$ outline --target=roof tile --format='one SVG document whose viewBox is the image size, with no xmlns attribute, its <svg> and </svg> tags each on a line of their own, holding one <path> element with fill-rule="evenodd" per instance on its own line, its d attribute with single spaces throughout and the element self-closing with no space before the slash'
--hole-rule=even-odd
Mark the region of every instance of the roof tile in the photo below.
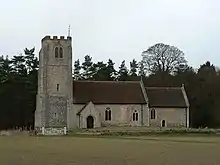
<svg viewBox="0 0 220 165">
<path fill-rule="evenodd" d="M 140 82 L 138 81 L 73 81 L 73 96 L 74 103 L 80 103 L 82 104 L 87 103 L 91 101 L 95 104 L 142 104 L 146 103 L 145 99 L 144 98 L 143 93 L 141 89 Z"/>
<path fill-rule="evenodd" d="M 147 87 L 145 88 L 146 90 L 149 103 L 149 107 L 187 107 L 185 99 L 183 94 L 182 89 L 181 87 Z"/>
</svg>

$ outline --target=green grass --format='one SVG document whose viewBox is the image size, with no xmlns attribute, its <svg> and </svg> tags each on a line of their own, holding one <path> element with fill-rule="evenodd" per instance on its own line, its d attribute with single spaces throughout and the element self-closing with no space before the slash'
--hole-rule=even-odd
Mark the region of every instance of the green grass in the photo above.
<svg viewBox="0 0 220 165">
<path fill-rule="evenodd" d="M 100 137 L 91 136 L 75 137 L 14 137 L 0 137 L 0 165 L 94 165 L 141 165 L 209 165 L 220 164 L 220 137 L 212 136 L 147 136 L 131 137 L 133 136 L 125 137 L 106 137 L 108 136 Z"/>
</svg>

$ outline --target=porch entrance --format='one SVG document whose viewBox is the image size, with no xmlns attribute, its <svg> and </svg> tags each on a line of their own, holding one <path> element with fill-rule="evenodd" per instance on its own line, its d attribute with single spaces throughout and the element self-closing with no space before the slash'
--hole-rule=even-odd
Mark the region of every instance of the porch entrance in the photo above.
<svg viewBox="0 0 220 165">
<path fill-rule="evenodd" d="M 87 128 L 94 128 L 94 118 L 92 116 L 88 116 L 87 119 Z"/>
</svg>

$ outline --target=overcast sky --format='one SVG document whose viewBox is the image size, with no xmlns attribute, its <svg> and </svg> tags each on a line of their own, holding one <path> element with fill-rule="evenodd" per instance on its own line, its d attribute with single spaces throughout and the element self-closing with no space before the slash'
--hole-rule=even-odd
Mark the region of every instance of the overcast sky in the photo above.
<svg viewBox="0 0 220 165">
<path fill-rule="evenodd" d="M 22 52 L 25 47 L 30 48 L 34 46 L 37 48 L 37 55 L 40 48 L 40 39 L 46 35 L 67 35 L 68 25 L 71 24 L 71 34 L 73 38 L 73 45 L 74 59 L 78 59 L 82 60 L 86 54 L 90 54 L 95 61 L 102 60 L 106 61 L 109 57 L 118 64 L 123 60 L 130 61 L 134 58 L 140 60 L 142 51 L 159 42 L 176 46 L 184 52 L 190 65 L 196 67 L 208 60 L 220 67 L 220 0 L 1 0 L 0 11 L 0 54 L 12 56 Z"/>
</svg>

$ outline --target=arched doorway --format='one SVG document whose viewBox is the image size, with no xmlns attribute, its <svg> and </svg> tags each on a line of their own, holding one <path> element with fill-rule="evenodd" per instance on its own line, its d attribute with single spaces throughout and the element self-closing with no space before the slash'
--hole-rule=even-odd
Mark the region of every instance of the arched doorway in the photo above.
<svg viewBox="0 0 220 165">
<path fill-rule="evenodd" d="M 162 120 L 162 127 L 165 127 L 166 125 L 166 124 L 165 120 Z"/>
<path fill-rule="evenodd" d="M 94 128 L 94 118 L 92 116 L 88 116 L 87 119 L 87 128 Z"/>
</svg>

